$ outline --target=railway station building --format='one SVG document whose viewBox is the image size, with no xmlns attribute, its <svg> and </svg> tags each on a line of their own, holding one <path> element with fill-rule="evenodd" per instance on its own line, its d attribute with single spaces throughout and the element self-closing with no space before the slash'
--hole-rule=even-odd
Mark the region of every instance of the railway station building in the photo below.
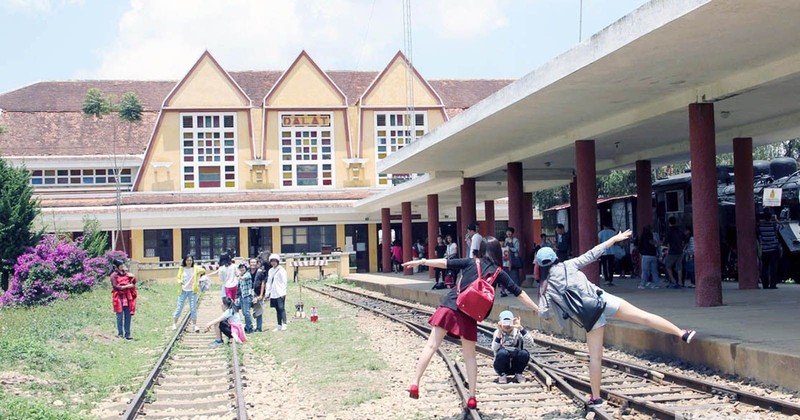
<svg viewBox="0 0 800 420">
<path fill-rule="evenodd" d="M 133 260 L 144 263 L 172 262 L 189 253 L 206 262 L 229 250 L 244 258 L 271 251 L 288 254 L 315 253 L 328 250 L 352 251 L 350 266 L 360 271 L 377 271 L 380 213 L 354 207 L 357 202 L 413 178 L 418 174 L 378 173 L 376 163 L 512 82 L 508 80 L 426 80 L 411 66 L 402 53 L 397 53 L 381 71 L 324 71 L 304 50 L 285 71 L 228 71 L 206 51 L 180 81 L 80 81 L 40 82 L 0 95 L 0 121 L 8 130 L 0 139 L 0 157 L 30 169 L 32 183 L 43 208 L 41 221 L 47 231 L 81 232 L 84 215 L 95 216 L 108 231 L 115 227 L 117 176 L 121 185 L 121 207 L 123 230 L 115 246 L 127 250 Z M 142 121 L 129 126 L 111 115 L 98 119 L 82 116 L 82 104 L 90 87 L 117 98 L 130 91 L 138 95 L 144 107 Z M 426 240 L 427 232 L 416 208 L 414 239 Z M 442 228 L 456 236 L 454 210 L 442 209 L 442 219 L 454 222 Z"/>
</svg>

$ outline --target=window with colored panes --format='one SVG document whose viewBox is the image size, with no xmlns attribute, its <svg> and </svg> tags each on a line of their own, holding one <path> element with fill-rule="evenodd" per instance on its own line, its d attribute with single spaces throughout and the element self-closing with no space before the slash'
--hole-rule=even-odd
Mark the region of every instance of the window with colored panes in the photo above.
<svg viewBox="0 0 800 420">
<path fill-rule="evenodd" d="M 225 189 L 236 188 L 237 146 L 237 133 L 236 114 L 230 113 L 183 113 L 181 117 L 181 137 L 182 145 L 181 150 L 182 172 L 183 179 L 182 186 L 184 190 L 212 188 Z"/>
<path fill-rule="evenodd" d="M 334 178 L 333 166 L 334 162 L 333 157 L 334 129 L 331 114 L 282 114 L 280 118 L 281 122 L 280 131 L 281 185 L 285 187 L 299 187 L 332 186 Z"/>
<path fill-rule="evenodd" d="M 379 161 L 387 157 L 427 133 L 427 120 L 425 112 L 418 112 L 414 114 L 414 121 L 410 118 L 411 113 L 393 113 L 375 113 L 375 132 L 377 159 Z M 416 174 L 390 174 L 378 173 L 378 185 L 395 185 L 413 178 Z"/>
<path fill-rule="evenodd" d="M 116 172 L 114 168 L 96 168 L 92 169 L 35 169 L 30 171 L 31 175 L 30 182 L 34 187 L 73 187 L 96 186 L 115 186 L 117 181 Z M 120 186 L 124 190 L 130 190 L 132 183 L 132 168 L 118 168 L 120 174 L 119 179 Z"/>
</svg>

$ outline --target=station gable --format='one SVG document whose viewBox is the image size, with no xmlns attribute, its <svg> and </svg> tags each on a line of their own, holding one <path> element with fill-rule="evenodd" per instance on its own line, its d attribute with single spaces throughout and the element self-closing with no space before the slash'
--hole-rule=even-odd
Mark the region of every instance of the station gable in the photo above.
<svg viewBox="0 0 800 420">
<path fill-rule="evenodd" d="M 272 107 L 302 107 L 319 106 L 326 107 L 335 106 L 347 106 L 347 101 L 345 95 L 326 73 L 322 71 L 306 52 L 302 51 L 294 62 L 281 77 L 264 99 L 264 105 Z"/>
<path fill-rule="evenodd" d="M 164 107 L 183 108 L 251 107 L 251 100 L 231 77 L 217 62 L 207 50 L 198 60 L 183 79 L 179 82 L 164 102 Z"/>
</svg>

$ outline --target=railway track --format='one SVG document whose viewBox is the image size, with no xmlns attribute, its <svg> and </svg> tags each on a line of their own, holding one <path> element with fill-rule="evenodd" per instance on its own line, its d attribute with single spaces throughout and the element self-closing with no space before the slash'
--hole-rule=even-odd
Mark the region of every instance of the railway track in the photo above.
<svg viewBox="0 0 800 420">
<path fill-rule="evenodd" d="M 247 419 L 241 371 L 236 343 L 214 347 L 208 345 L 216 338 L 213 332 L 205 333 L 196 333 L 188 331 L 188 314 L 146 378 L 142 386 L 128 405 L 122 417 L 127 420 L 138 418 L 151 419 Z M 219 314 L 219 307 L 213 303 L 216 299 L 205 299 L 201 296 L 198 306 L 198 326 L 203 326 Z"/>
<path fill-rule="evenodd" d="M 498 377 L 493 368 L 493 354 L 488 347 L 478 346 L 478 380 L 480 384 L 478 394 L 479 406 L 477 410 L 464 409 L 462 417 L 473 419 L 530 418 L 583 418 L 588 410 L 594 411 L 595 419 L 610 419 L 614 416 L 602 408 L 590 409 L 584 406 L 585 399 L 581 396 L 581 392 L 559 378 L 555 378 L 533 364 L 529 364 L 529 371 L 525 374 L 526 382 L 501 384 L 494 381 Z M 451 378 L 427 378 L 420 391 L 421 397 L 430 400 L 429 411 L 437 416 L 453 408 L 450 406 L 440 406 L 439 402 L 443 393 L 457 393 L 464 407 L 469 396 L 466 370 L 461 358 L 461 350 L 457 340 L 453 340 L 448 338 L 439 349 L 438 353 L 451 372 Z M 325 288 L 314 287 L 310 289 L 335 299 L 367 309 L 402 323 L 422 337 L 427 338 L 431 328 L 426 324 L 429 314 L 410 308 L 404 308 L 388 301 L 380 301 L 363 294 L 335 287 Z"/>
<path fill-rule="evenodd" d="M 604 357 L 602 394 L 607 403 L 595 413 L 596 418 L 658 418 L 662 419 L 723 417 L 758 418 L 800 415 L 800 405 L 739 390 L 734 387 L 652 369 Z M 534 386 L 541 386 L 546 390 L 552 385 L 557 386 L 567 398 L 585 404 L 585 394 L 589 394 L 588 356 L 583 350 L 560 345 L 537 334 L 535 347 L 531 350 L 532 360 L 527 375 L 536 381 L 528 382 Z M 413 305 L 397 300 L 336 286 L 329 286 L 324 290 L 320 288 L 314 290 L 387 315 L 413 326 L 427 336 L 427 320 L 432 312 L 432 308 Z M 495 375 L 490 363 L 479 360 L 479 405 L 481 412 L 502 417 L 502 402 L 495 407 L 493 400 L 518 399 L 509 395 L 517 390 L 513 386 L 498 386 L 493 381 Z M 490 346 L 494 325 L 482 323 L 479 325 L 478 352 L 491 357 Z M 537 406 L 549 404 L 552 400 L 538 401 L 539 390 L 531 390 L 530 404 Z M 518 393 L 526 403 L 527 389 L 521 386 Z M 562 402 L 555 402 L 557 408 Z"/>
</svg>

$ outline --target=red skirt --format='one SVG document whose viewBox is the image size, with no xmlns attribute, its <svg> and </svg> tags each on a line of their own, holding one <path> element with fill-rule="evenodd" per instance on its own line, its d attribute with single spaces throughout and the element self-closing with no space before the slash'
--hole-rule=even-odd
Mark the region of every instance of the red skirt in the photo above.
<svg viewBox="0 0 800 420">
<path fill-rule="evenodd" d="M 469 341 L 477 341 L 477 321 L 460 311 L 456 311 L 444 306 L 439 306 L 428 321 L 430 325 L 440 327 L 446 330 L 451 337 L 458 338 L 462 338 Z"/>
</svg>

